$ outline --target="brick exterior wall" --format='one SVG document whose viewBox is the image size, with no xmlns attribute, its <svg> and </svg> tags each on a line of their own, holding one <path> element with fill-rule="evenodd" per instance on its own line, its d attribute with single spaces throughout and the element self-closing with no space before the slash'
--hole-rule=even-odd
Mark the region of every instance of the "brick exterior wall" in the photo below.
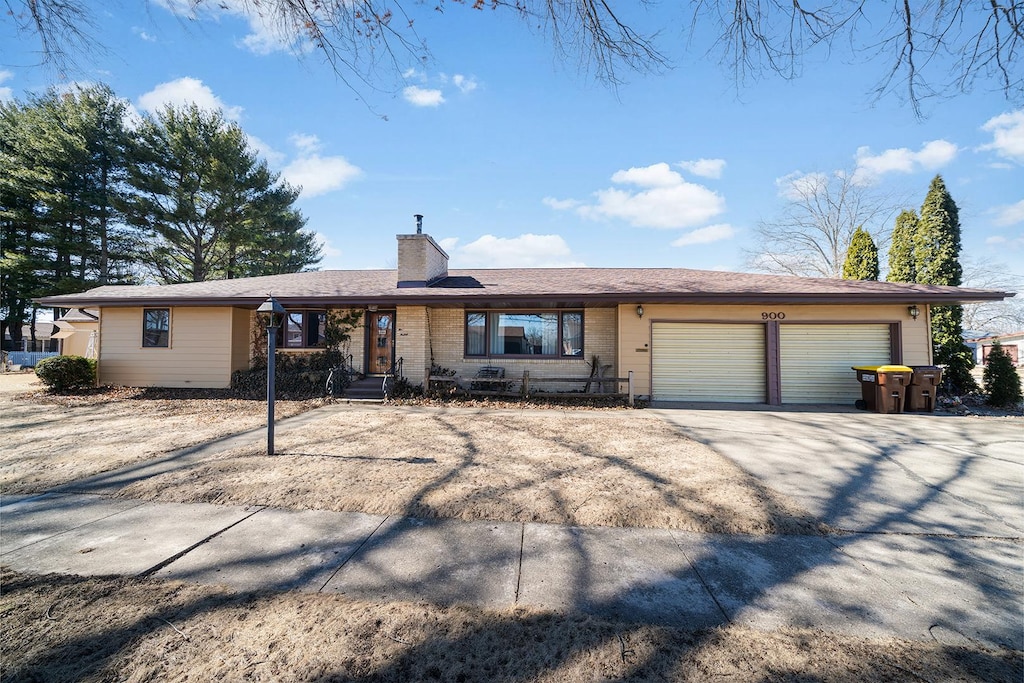
<svg viewBox="0 0 1024 683">
<path fill-rule="evenodd" d="M 615 341 L 617 325 L 617 310 L 613 308 L 589 308 L 584 310 L 584 353 L 582 358 L 559 358 L 547 359 L 494 357 L 490 358 L 468 358 L 464 356 L 465 336 L 465 309 L 430 308 L 423 317 L 424 326 L 429 315 L 430 343 L 418 374 L 406 355 L 405 374 L 414 385 L 421 384 L 429 363 L 432 349 L 434 363 L 444 368 L 455 370 L 461 380 L 472 378 L 482 366 L 502 366 L 508 379 L 521 379 L 524 370 L 528 370 L 531 378 L 560 377 L 588 377 L 591 371 L 589 362 L 594 355 L 598 355 L 601 365 L 612 365 L 605 373 L 605 377 L 617 377 L 617 350 Z M 560 385 L 544 383 L 535 388 L 547 391 L 579 391 L 585 385 L 578 383 Z M 403 327 L 403 309 L 399 310 L 399 327 Z"/>
<path fill-rule="evenodd" d="M 399 282 L 428 282 L 446 276 L 448 271 L 448 256 L 428 234 L 414 234 L 412 235 L 398 235 L 398 253 L 397 278 Z"/>
</svg>

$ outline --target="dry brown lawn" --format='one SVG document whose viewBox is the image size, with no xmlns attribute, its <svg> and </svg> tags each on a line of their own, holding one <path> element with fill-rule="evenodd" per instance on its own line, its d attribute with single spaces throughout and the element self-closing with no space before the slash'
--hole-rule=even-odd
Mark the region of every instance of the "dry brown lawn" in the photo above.
<svg viewBox="0 0 1024 683">
<path fill-rule="evenodd" d="M 122 489 L 119 495 L 134 498 L 359 512 L 420 517 L 588 525 L 667 528 L 726 533 L 819 533 L 820 525 L 792 502 L 761 484 L 730 461 L 704 446 L 684 437 L 661 420 L 640 411 L 488 411 L 409 407 L 372 407 L 341 405 L 303 429 L 277 428 L 277 456 L 266 457 L 262 443 L 212 457 L 193 467 L 149 478 Z"/>
<path fill-rule="evenodd" d="M 17 374 L 0 377 L 0 430 L 3 434 L 3 446 L 0 452 L 0 491 L 4 494 L 38 493 L 82 478 L 142 461 L 173 451 L 265 424 L 267 407 L 264 402 L 224 398 L 194 398 L 192 393 L 173 398 L 169 393 L 122 389 L 78 396 L 51 396 L 38 389 L 34 391 L 5 391 L 4 388 L 35 389 L 36 384 L 25 380 L 32 375 Z M 314 406 L 315 402 L 282 401 L 277 404 L 277 416 L 282 417 L 297 414 Z"/>
<path fill-rule="evenodd" d="M 511 681 L 566 682 L 613 680 L 726 681 L 975 681 L 1019 683 L 1024 675 L 1020 652 L 959 648 L 931 642 L 839 637 L 815 631 L 784 629 L 769 633 L 734 627 L 696 631 L 608 622 L 589 617 L 517 610 L 497 611 L 406 603 L 371 604 L 336 595 L 297 593 L 234 594 L 214 587 L 145 580 L 20 575 L 6 570 L 2 574 L 0 649 L 4 681 L 284 681 Z"/>
</svg>

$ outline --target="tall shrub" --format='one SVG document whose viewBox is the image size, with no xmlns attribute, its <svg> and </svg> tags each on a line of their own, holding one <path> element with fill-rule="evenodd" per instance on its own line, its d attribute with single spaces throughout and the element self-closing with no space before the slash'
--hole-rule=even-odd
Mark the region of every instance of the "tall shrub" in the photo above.
<svg viewBox="0 0 1024 683">
<path fill-rule="evenodd" d="M 842 279 L 853 280 L 878 280 L 879 274 L 878 250 L 870 234 L 861 227 L 857 227 L 852 237 L 843 266 Z"/>
<path fill-rule="evenodd" d="M 1021 379 L 1009 355 L 997 339 L 988 356 L 983 375 L 984 390 L 987 395 L 987 403 L 997 407 L 1012 407 L 1022 402 L 1022 394 Z"/>
<path fill-rule="evenodd" d="M 914 260 L 917 282 L 924 284 L 959 286 L 962 281 L 962 267 L 959 260 L 961 248 L 961 231 L 957 206 L 948 191 L 941 176 L 937 175 L 932 181 L 921 210 L 914 239 Z M 971 350 L 963 343 L 962 328 L 963 311 L 960 305 L 933 307 L 932 312 L 932 338 L 935 362 L 946 366 L 944 381 L 948 391 L 957 394 L 976 392 L 979 388 L 970 373 L 975 364 Z"/>
</svg>

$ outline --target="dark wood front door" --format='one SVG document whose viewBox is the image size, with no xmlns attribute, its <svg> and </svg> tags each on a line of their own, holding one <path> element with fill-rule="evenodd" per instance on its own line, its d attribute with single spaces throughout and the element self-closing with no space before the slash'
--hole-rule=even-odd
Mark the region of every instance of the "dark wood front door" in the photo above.
<svg viewBox="0 0 1024 683">
<path fill-rule="evenodd" d="M 367 360 L 368 374 L 385 374 L 391 371 L 394 358 L 395 334 L 395 313 L 391 311 L 375 311 L 369 313 L 368 322 L 369 342 L 367 346 Z"/>
</svg>

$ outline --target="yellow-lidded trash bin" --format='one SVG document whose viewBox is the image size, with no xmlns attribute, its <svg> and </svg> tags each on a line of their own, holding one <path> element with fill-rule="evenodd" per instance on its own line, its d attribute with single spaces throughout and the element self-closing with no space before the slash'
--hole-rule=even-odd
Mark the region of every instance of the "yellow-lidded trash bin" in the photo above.
<svg viewBox="0 0 1024 683">
<path fill-rule="evenodd" d="M 884 365 L 880 366 L 855 366 L 851 369 L 856 370 L 862 389 L 862 395 L 865 408 L 880 413 L 902 413 L 904 409 L 904 398 L 906 386 L 910 384 L 913 373 L 911 367 L 899 365 Z"/>
<path fill-rule="evenodd" d="M 934 412 L 936 403 L 937 390 L 942 378 L 942 366 L 912 366 L 913 373 L 910 385 L 906 388 L 906 411 L 919 411 Z"/>
<path fill-rule="evenodd" d="M 876 396 L 876 411 L 880 413 L 902 413 L 904 409 L 905 388 L 910 384 L 913 373 L 911 367 L 899 365 L 885 365 L 879 367 L 877 371 L 878 383 L 878 392 Z"/>
</svg>

